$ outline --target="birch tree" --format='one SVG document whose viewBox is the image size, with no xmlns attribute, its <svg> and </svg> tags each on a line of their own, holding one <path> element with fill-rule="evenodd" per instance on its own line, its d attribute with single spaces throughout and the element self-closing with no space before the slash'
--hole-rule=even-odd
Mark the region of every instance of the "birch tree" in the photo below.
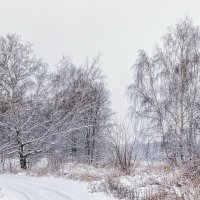
<svg viewBox="0 0 200 200">
<path fill-rule="evenodd" d="M 133 68 L 134 70 L 134 79 L 133 83 L 129 85 L 128 94 L 131 104 L 130 110 L 135 118 L 138 125 L 137 128 L 147 136 L 150 136 L 157 140 L 162 141 L 162 146 L 164 147 L 166 156 L 176 162 L 194 159 L 194 156 L 198 156 L 199 136 L 199 120 L 200 114 L 199 110 L 200 90 L 200 78 L 199 74 L 200 70 L 200 36 L 199 27 L 194 26 L 191 20 L 186 17 L 173 27 L 170 27 L 162 39 L 162 46 L 157 45 L 152 56 L 148 56 L 144 50 L 140 50 L 138 58 Z"/>
</svg>

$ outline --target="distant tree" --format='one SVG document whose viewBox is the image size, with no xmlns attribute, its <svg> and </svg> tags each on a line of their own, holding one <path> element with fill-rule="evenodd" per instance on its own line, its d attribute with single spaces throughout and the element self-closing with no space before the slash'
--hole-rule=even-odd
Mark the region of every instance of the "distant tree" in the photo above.
<svg viewBox="0 0 200 200">
<path fill-rule="evenodd" d="M 97 159 L 98 156 L 103 147 L 102 141 L 104 137 L 105 129 L 109 126 L 110 120 L 112 113 L 110 103 L 110 94 L 106 87 L 105 81 L 101 71 L 99 67 L 99 62 L 98 58 L 94 58 L 92 62 L 87 61 L 85 65 L 81 67 L 76 67 L 70 63 L 69 59 L 63 58 L 60 64 L 59 72 L 54 73 L 52 77 L 57 77 L 57 73 L 59 73 L 59 76 L 61 85 L 68 84 L 67 90 L 65 90 L 59 94 L 55 95 L 60 99 L 65 99 L 65 103 L 67 103 L 65 109 L 71 108 L 75 101 L 79 101 L 80 96 L 83 100 L 81 106 L 87 108 L 83 114 L 82 119 L 78 118 L 76 124 L 79 123 L 84 127 L 89 127 L 83 130 L 76 130 L 72 132 L 67 138 L 63 140 L 65 146 L 67 147 L 62 147 L 65 152 L 65 154 L 70 155 L 75 159 L 80 159 L 84 161 L 91 162 Z M 57 92 L 61 90 L 54 86 L 54 88 Z M 70 74 L 68 78 L 64 77 L 66 74 Z"/>
</svg>

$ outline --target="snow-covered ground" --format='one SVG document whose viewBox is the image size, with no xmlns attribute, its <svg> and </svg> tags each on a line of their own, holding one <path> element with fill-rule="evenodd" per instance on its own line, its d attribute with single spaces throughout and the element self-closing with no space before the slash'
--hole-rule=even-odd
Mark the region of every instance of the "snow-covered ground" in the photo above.
<svg viewBox="0 0 200 200">
<path fill-rule="evenodd" d="M 0 200 L 114 200 L 114 199 L 102 193 L 91 193 L 88 191 L 87 184 L 81 182 L 70 180 L 66 180 L 61 178 L 41 177 L 31 177 L 23 175 L 8 175 L 0 175 Z"/>
</svg>

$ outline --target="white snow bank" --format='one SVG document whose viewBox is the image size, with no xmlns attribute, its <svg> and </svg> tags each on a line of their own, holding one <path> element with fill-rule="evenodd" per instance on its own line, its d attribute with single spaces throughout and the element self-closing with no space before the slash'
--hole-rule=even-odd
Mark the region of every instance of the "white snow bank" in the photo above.
<svg viewBox="0 0 200 200">
<path fill-rule="evenodd" d="M 114 200 L 114 199 L 102 193 L 89 193 L 86 183 L 70 180 L 66 180 L 61 178 L 41 177 L 30 177 L 22 175 L 18 176 L 14 175 L 0 175 L 0 188 L 2 188 L 0 192 L 0 199 L 5 200 L 43 200 L 100 200 Z"/>
</svg>

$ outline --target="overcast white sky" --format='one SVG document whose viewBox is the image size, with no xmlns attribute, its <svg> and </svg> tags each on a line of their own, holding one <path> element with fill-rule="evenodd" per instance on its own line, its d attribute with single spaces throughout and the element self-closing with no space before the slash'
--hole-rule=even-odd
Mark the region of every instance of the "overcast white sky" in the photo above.
<svg viewBox="0 0 200 200">
<path fill-rule="evenodd" d="M 125 95 L 125 88 L 131 79 L 131 68 L 136 58 L 138 49 L 145 49 L 149 52 L 156 43 L 160 41 L 160 37 L 165 33 L 167 27 L 174 24 L 186 15 L 193 18 L 195 24 L 200 24 L 200 0 L 0 0 L 0 34 L 4 35 L 7 33 L 16 33 L 22 36 L 23 40 L 33 43 L 35 53 L 51 66 L 55 66 L 63 55 L 69 56 L 78 65 L 84 62 L 87 56 L 94 57 L 99 51 L 102 55 L 102 69 L 107 77 L 107 81 L 112 94 L 112 108 L 120 115 L 126 115 L 128 104 Z"/>
</svg>

